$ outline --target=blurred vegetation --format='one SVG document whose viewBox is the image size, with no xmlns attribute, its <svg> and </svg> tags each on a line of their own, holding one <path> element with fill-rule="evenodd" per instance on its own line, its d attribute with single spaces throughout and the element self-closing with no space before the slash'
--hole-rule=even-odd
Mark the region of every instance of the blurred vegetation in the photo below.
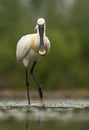
<svg viewBox="0 0 89 130">
<path fill-rule="evenodd" d="M 17 43 L 21 36 L 22 36 L 29 33 L 34 33 L 35 24 L 38 17 L 43 17 L 46 19 L 47 25 L 47 35 L 49 38 L 51 42 L 51 50 L 47 58 L 43 59 L 39 62 L 38 63 L 35 69 L 35 72 L 46 90 L 53 89 L 51 90 L 58 89 L 64 89 L 77 88 L 88 89 L 89 83 L 89 0 L 51 0 L 51 2 L 47 0 L 7 0 L 0 0 L 0 62 L 0 87 L 1 89 L 8 88 L 12 89 L 19 88 L 25 88 L 25 73 L 24 66 L 21 64 L 17 63 L 15 54 L 16 48 Z M 33 80 L 31 76 L 29 76 L 29 77 L 31 84 L 31 88 L 36 88 L 36 87 Z M 30 63 L 29 67 L 33 64 L 31 63 Z"/>
</svg>

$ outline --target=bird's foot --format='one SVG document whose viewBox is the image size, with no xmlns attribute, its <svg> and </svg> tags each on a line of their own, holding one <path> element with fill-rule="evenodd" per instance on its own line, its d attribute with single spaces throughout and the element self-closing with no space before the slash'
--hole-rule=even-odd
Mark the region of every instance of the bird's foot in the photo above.
<svg viewBox="0 0 89 130">
<path fill-rule="evenodd" d="M 43 100 L 41 100 L 41 109 L 43 110 L 47 110 L 47 108 Z"/>
</svg>

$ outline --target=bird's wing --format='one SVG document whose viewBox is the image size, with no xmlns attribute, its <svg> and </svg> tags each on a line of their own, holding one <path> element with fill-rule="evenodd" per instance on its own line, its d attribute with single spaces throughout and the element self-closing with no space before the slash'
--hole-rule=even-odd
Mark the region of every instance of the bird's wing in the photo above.
<svg viewBox="0 0 89 130">
<path fill-rule="evenodd" d="M 31 35 L 29 34 L 30 35 L 26 35 L 21 38 L 18 42 L 17 44 L 16 53 L 17 61 L 22 61 L 23 59 L 27 54 L 30 48 L 31 44 Z"/>
</svg>

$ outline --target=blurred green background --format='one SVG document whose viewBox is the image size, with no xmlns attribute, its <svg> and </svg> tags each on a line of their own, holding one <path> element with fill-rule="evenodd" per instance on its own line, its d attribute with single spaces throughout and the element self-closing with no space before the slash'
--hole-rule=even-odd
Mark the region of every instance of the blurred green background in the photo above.
<svg viewBox="0 0 89 130">
<path fill-rule="evenodd" d="M 46 21 L 47 24 L 46 33 L 49 38 L 51 42 L 51 50 L 48 56 L 40 61 L 37 65 L 35 69 L 35 72 L 38 77 L 43 85 L 45 90 L 72 89 L 89 89 L 89 33 L 89 0 L 33 0 L 0 0 L 0 89 L 25 89 L 25 70 L 23 64 L 21 64 L 17 63 L 16 58 L 16 53 L 15 55 L 16 47 L 17 43 L 21 36 L 31 33 L 35 33 L 34 29 L 36 24 L 36 20 L 40 17 L 44 17 Z M 35 89 L 36 87 L 34 82 L 31 76 L 29 76 L 31 89 Z M 29 70 L 31 68 L 32 62 L 31 62 L 29 66 Z"/>
</svg>

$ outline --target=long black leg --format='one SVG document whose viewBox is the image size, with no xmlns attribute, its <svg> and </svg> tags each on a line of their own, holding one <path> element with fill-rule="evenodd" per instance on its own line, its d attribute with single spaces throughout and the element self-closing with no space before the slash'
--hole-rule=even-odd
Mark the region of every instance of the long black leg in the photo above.
<svg viewBox="0 0 89 130">
<path fill-rule="evenodd" d="M 28 68 L 26 66 L 26 84 L 27 90 L 28 102 L 29 106 L 30 104 L 30 98 L 29 91 L 29 87 L 28 74 Z"/>
<path fill-rule="evenodd" d="M 38 61 L 34 61 L 33 65 L 32 66 L 30 71 L 38 87 L 39 91 L 39 95 L 42 102 L 43 102 L 43 93 L 42 86 L 37 78 L 34 74 L 34 68 L 37 62 Z"/>
</svg>

